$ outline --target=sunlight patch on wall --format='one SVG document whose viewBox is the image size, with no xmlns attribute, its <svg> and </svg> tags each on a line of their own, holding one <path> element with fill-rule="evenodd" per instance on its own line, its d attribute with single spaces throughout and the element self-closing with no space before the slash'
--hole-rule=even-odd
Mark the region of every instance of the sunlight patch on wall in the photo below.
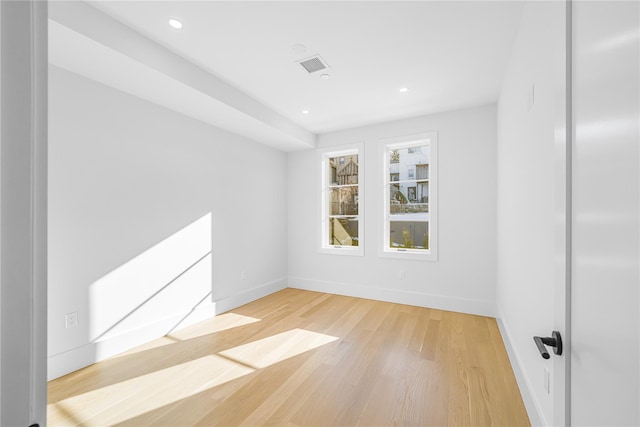
<svg viewBox="0 0 640 427">
<path fill-rule="evenodd" d="M 90 339 L 94 342 L 101 341 L 139 327 L 191 310 L 212 292 L 212 271 L 211 214 L 210 212 L 93 283 L 89 288 L 90 306 Z"/>
</svg>

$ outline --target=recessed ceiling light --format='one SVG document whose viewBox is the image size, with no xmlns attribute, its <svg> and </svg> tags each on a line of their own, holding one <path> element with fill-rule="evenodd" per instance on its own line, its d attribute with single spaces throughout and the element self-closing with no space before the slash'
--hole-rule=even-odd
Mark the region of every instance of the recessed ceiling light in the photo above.
<svg viewBox="0 0 640 427">
<path fill-rule="evenodd" d="M 168 22 L 171 27 L 175 29 L 181 29 L 183 26 L 182 22 L 174 18 L 168 20 Z"/>
<path fill-rule="evenodd" d="M 302 110 L 302 114 L 309 114 L 309 110 Z"/>
<path fill-rule="evenodd" d="M 330 78 L 330 75 L 328 74 L 323 74 L 319 77 L 322 79 L 327 80 Z"/>
<path fill-rule="evenodd" d="M 403 93 L 408 91 L 408 88 L 407 87 L 403 87 L 398 90 Z"/>
</svg>

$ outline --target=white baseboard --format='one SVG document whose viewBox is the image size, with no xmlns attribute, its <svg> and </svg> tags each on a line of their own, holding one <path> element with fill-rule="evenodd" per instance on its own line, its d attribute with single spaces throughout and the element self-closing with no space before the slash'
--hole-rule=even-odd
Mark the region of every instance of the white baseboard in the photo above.
<svg viewBox="0 0 640 427">
<path fill-rule="evenodd" d="M 271 294 L 287 287 L 287 278 L 281 278 L 229 297 L 223 298 L 214 302 L 204 301 L 192 310 L 176 313 L 152 323 L 144 325 L 98 342 L 94 342 L 48 357 L 48 381 L 62 376 L 155 339 L 159 338 L 172 331 L 181 329 L 212 317 Z"/>
<path fill-rule="evenodd" d="M 524 403 L 532 426 L 548 426 L 541 407 L 535 396 L 530 379 L 523 367 L 522 360 L 517 350 L 512 344 L 513 340 L 508 328 L 504 322 L 502 313 L 498 310 L 497 323 L 504 342 L 511 365 Z"/>
<path fill-rule="evenodd" d="M 397 303 L 493 317 L 495 313 L 494 303 L 489 301 L 459 298 L 413 292 L 387 288 L 372 287 L 355 284 L 323 281 L 299 278 L 282 278 L 228 297 L 224 297 L 214 302 L 205 301 L 192 310 L 175 314 L 154 322 L 109 338 L 99 342 L 92 342 L 80 347 L 48 357 L 48 380 L 54 379 L 130 349 L 162 336 L 173 330 L 178 330 L 274 293 L 287 287 L 300 289 Z"/>
<path fill-rule="evenodd" d="M 389 302 L 444 310 L 491 317 L 495 317 L 495 305 L 492 301 L 468 299 L 438 295 L 420 293 L 388 288 L 384 288 L 348 283 L 343 283 L 291 277 L 289 277 L 289 287 L 298 289 L 329 293 L 341 295 Z"/>
<path fill-rule="evenodd" d="M 274 281 L 266 283 L 238 294 L 220 299 L 217 301 L 216 314 L 220 314 L 264 297 L 284 289 L 287 288 L 288 279 L 284 277 Z"/>
<path fill-rule="evenodd" d="M 91 342 L 71 350 L 48 357 L 48 381 L 54 379 L 92 364 L 128 350 L 142 344 L 165 335 L 184 319 L 197 310 L 188 312 L 178 313 L 159 320 L 96 342 Z M 216 303 L 208 303 L 212 306 Z"/>
</svg>

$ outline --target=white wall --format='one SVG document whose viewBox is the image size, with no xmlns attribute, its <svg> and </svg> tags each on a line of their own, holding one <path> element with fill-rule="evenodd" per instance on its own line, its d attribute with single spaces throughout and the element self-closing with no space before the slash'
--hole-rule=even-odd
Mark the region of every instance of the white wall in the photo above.
<svg viewBox="0 0 640 427">
<path fill-rule="evenodd" d="M 504 336 L 532 423 L 549 423 L 553 418 L 553 395 L 544 391 L 544 366 L 552 372 L 553 362 L 542 360 L 532 339 L 534 335 L 548 336 L 554 328 L 554 128 L 557 113 L 557 58 L 554 46 L 564 46 L 563 2 L 528 2 L 524 9 L 522 22 L 503 84 L 498 104 L 498 211 L 497 216 L 498 274 L 497 301 L 498 315 Z M 529 94 L 534 84 L 534 105 L 529 109 Z"/>
<path fill-rule="evenodd" d="M 287 157 L 283 153 L 54 67 L 50 67 L 49 242 L 49 377 L 53 378 L 166 333 L 173 328 L 234 307 L 285 287 L 287 271 L 286 174 Z M 78 312 L 78 326 L 65 328 L 65 313 Z"/>
<path fill-rule="evenodd" d="M 363 142 L 365 167 L 364 188 L 365 193 L 364 220 L 366 243 L 363 257 L 320 253 L 317 231 L 320 205 L 318 156 L 315 150 L 289 154 L 288 166 L 289 224 L 289 286 L 293 287 L 487 315 L 494 315 L 496 265 L 496 106 L 492 105 L 364 127 L 319 136 L 318 148 Z M 381 185 L 382 161 L 379 155 L 378 139 L 438 131 L 439 245 L 437 261 L 421 261 L 380 258 L 378 252 L 382 229 L 382 190 Z M 405 270 L 406 279 L 399 280 L 399 270 Z"/>
</svg>

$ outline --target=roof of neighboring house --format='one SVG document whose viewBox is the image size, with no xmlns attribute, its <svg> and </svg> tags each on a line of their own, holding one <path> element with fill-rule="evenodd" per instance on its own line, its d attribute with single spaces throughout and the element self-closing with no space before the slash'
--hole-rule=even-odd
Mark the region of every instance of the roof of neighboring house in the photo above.
<svg viewBox="0 0 640 427">
<path fill-rule="evenodd" d="M 357 163 L 354 162 L 351 158 L 343 167 L 337 170 L 337 175 L 340 176 L 348 176 L 357 175 L 358 173 L 358 167 Z"/>
</svg>

